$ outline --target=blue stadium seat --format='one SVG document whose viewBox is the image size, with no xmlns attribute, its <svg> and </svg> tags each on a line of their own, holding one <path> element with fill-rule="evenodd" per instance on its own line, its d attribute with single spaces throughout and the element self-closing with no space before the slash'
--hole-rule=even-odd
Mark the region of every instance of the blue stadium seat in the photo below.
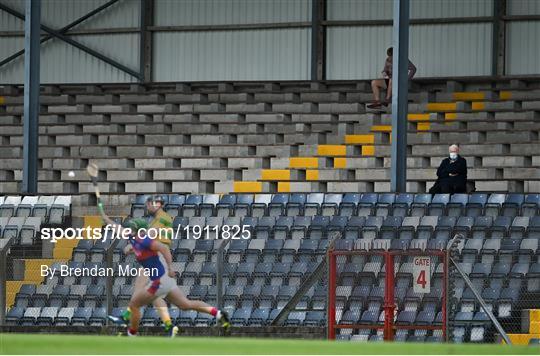
<svg viewBox="0 0 540 356">
<path fill-rule="evenodd" d="M 382 225 L 379 231 L 379 237 L 382 239 L 395 239 L 397 236 L 397 230 L 401 227 L 403 218 L 399 216 L 387 216 L 384 220 Z"/>
<path fill-rule="evenodd" d="M 137 195 L 134 202 L 132 203 L 131 207 L 131 211 L 130 215 L 135 218 L 140 217 L 146 215 L 146 200 L 152 195 Z"/>
<path fill-rule="evenodd" d="M 440 216 L 436 227 L 434 233 L 433 238 L 438 239 L 443 239 L 443 238 L 447 240 L 451 237 L 457 221 L 456 217 L 444 216 Z M 467 235 L 464 236 L 467 237 Z"/>
<path fill-rule="evenodd" d="M 491 274 L 491 270 L 492 266 L 487 264 L 481 263 L 475 263 L 473 267 L 472 272 L 468 275 L 472 278 L 479 277 L 487 277 Z"/>
<path fill-rule="evenodd" d="M 7 312 L 5 320 L 7 325 L 19 325 L 23 317 L 25 308 L 17 306 L 16 306 L 14 307 L 13 307 Z"/>
<path fill-rule="evenodd" d="M 234 205 L 234 209 L 233 216 L 239 217 L 243 217 L 248 216 L 251 214 L 251 206 L 254 202 L 254 198 L 252 194 L 238 194 L 236 198 L 236 202 Z"/>
<path fill-rule="evenodd" d="M 474 194 L 470 195 L 468 203 L 466 204 L 467 216 L 475 217 L 479 216 L 483 214 L 484 207 L 487 202 L 488 196 L 487 194 L 483 193 L 472 193 Z"/>
<path fill-rule="evenodd" d="M 214 318 L 210 315 L 206 313 L 199 312 L 196 317 L 194 321 L 194 325 L 198 327 L 206 327 L 210 326 L 214 324 Z M 230 307 L 229 310 L 232 314 L 233 311 Z M 224 309 L 227 309 L 227 306 L 225 306 Z"/>
<path fill-rule="evenodd" d="M 361 230 L 365 224 L 366 218 L 364 217 L 353 216 L 351 217 L 350 217 L 347 225 L 345 229 L 345 233 L 344 235 L 345 239 L 353 239 L 351 240 L 359 239 L 361 236 Z"/>
<path fill-rule="evenodd" d="M 415 321 L 417 316 L 417 312 L 415 311 L 409 310 L 411 311 L 400 311 L 398 314 L 396 321 L 396 325 L 413 325 Z"/>
<path fill-rule="evenodd" d="M 286 205 L 288 202 L 289 198 L 289 194 L 285 194 L 281 193 L 279 194 L 274 194 L 270 203 L 268 206 L 268 215 L 271 216 L 280 216 L 284 214 Z"/>
<path fill-rule="evenodd" d="M 324 197 L 324 201 L 321 207 L 321 215 L 326 216 L 332 216 L 338 213 L 339 206 L 342 200 L 342 194 L 331 193 L 327 193 Z"/>
<path fill-rule="evenodd" d="M 355 309 L 353 310 L 347 310 L 344 312 L 340 321 L 340 324 L 351 325 L 357 324 L 360 320 L 361 312 L 361 310 Z"/>
<path fill-rule="evenodd" d="M 505 194 L 504 194 L 495 193 L 490 195 L 487 202 L 484 207 L 484 215 L 488 216 L 497 217 L 499 214 L 503 203 L 505 202 L 506 196 Z"/>
<path fill-rule="evenodd" d="M 103 326 L 106 324 L 107 316 L 107 312 L 105 307 L 98 307 L 93 309 L 91 316 L 88 321 L 88 324 L 92 326 Z"/>
<path fill-rule="evenodd" d="M 534 216 L 530 218 L 529 225 L 527 231 L 527 237 L 529 238 L 533 238 L 540 239 L 540 215 L 538 216 Z"/>
<path fill-rule="evenodd" d="M 419 216 L 421 217 L 425 215 L 428 206 L 431 202 L 432 196 L 431 194 L 420 193 L 422 194 L 417 194 L 414 196 L 414 200 L 411 206 L 410 213 L 411 216 Z"/>
<path fill-rule="evenodd" d="M 180 326 L 193 326 L 195 322 L 195 318 L 197 317 L 197 312 L 193 310 L 188 310 L 184 311 L 180 311 L 180 313 L 176 320 L 177 324 Z"/>
<path fill-rule="evenodd" d="M 248 320 L 247 325 L 252 326 L 262 326 L 267 325 L 267 323 L 269 319 L 271 309 L 269 308 L 256 308 L 251 315 Z"/>
<path fill-rule="evenodd" d="M 184 195 L 176 194 L 173 194 L 169 195 L 167 204 L 165 204 L 164 209 L 166 212 L 174 218 L 178 216 L 180 212 L 182 206 L 185 202 L 185 197 Z"/>
<path fill-rule="evenodd" d="M 409 193 L 399 193 L 396 197 L 394 202 L 392 206 L 392 215 L 395 216 L 399 216 L 404 217 L 408 215 L 409 209 L 412 204 L 414 200 L 414 195 Z"/>
<path fill-rule="evenodd" d="M 356 212 L 357 206 L 360 201 L 361 197 L 361 194 L 353 193 L 348 193 L 343 196 L 343 197 L 339 207 L 339 215 L 346 216 L 352 216 L 356 214 Z"/>
<path fill-rule="evenodd" d="M 449 216 L 454 216 L 458 217 L 462 215 L 466 205 L 467 205 L 469 198 L 468 194 L 464 194 L 458 193 L 459 194 L 454 194 L 452 195 L 448 204 L 446 204 L 446 214 Z"/>
<path fill-rule="evenodd" d="M 294 223 L 294 217 L 290 216 L 279 216 L 276 221 L 275 226 L 273 229 L 273 238 L 276 239 L 282 239 L 282 240 L 286 239 L 290 236 L 290 232 L 292 227 Z"/>
<path fill-rule="evenodd" d="M 255 229 L 255 235 L 257 239 L 268 239 L 271 237 L 276 225 L 276 218 L 273 216 L 262 216 L 259 220 Z M 279 217 L 280 221 L 279 228 L 281 229 L 285 226 L 282 222 L 287 218 L 285 217 Z M 288 232 L 286 230 L 286 235 Z"/>
<path fill-rule="evenodd" d="M 330 216 L 314 216 L 308 229 L 307 236 L 311 239 L 319 239 L 326 238 L 326 231 L 330 222 Z"/>
<path fill-rule="evenodd" d="M 502 205 L 501 216 L 509 216 L 513 218 L 519 214 L 521 210 L 521 206 L 524 201 L 524 195 L 516 193 L 507 194 L 506 199 Z"/>
<path fill-rule="evenodd" d="M 226 217 L 230 216 L 237 201 L 237 196 L 234 194 L 224 194 L 220 199 L 218 205 L 217 203 L 215 207 L 216 215 Z"/>
<path fill-rule="evenodd" d="M 449 203 L 450 199 L 450 194 L 435 194 L 432 199 L 431 203 L 428 206 L 428 215 L 433 216 L 443 216 L 445 213 L 446 209 L 446 205 Z"/>
<path fill-rule="evenodd" d="M 422 310 L 417 314 L 415 323 L 418 325 L 431 325 L 434 323 L 435 319 L 435 312 L 431 310 Z"/>
<path fill-rule="evenodd" d="M 401 250 L 403 251 L 409 249 L 410 243 L 411 241 L 407 239 L 392 239 L 390 245 L 390 250 Z"/>
<path fill-rule="evenodd" d="M 359 325 L 373 325 L 378 324 L 379 312 L 377 311 L 371 310 L 367 310 L 363 312 L 359 322 Z"/>
<path fill-rule="evenodd" d="M 507 263 L 506 263 L 499 262 L 495 263 L 492 270 L 491 277 L 502 277 L 506 276 L 510 273 L 511 269 L 511 265 Z"/>
<path fill-rule="evenodd" d="M 87 325 L 87 323 L 92 315 L 92 308 L 88 307 L 80 307 L 76 309 L 75 310 L 75 311 L 72 318 L 71 319 L 71 325 L 76 326 L 83 326 Z"/>
<path fill-rule="evenodd" d="M 395 201 L 396 197 L 397 196 L 393 193 L 383 193 L 379 194 L 377 202 L 375 206 L 375 215 L 380 216 L 387 216 L 391 214 L 392 212 L 392 206 Z"/>
<path fill-rule="evenodd" d="M 250 318 L 252 314 L 252 309 L 250 308 L 242 308 L 235 310 L 231 317 L 231 323 L 236 326 L 244 326 L 248 325 L 248 321 Z"/>
<path fill-rule="evenodd" d="M 464 235 L 466 237 L 470 236 L 470 233 L 474 224 L 474 217 L 460 216 L 458 219 L 454 228 L 454 233 L 460 233 Z"/>
<path fill-rule="evenodd" d="M 306 234 L 308 229 L 311 224 L 311 216 L 299 216 L 294 218 L 294 222 L 293 225 L 290 230 L 290 237 L 293 239 L 302 239 L 306 237 Z"/>
<path fill-rule="evenodd" d="M 484 239 L 491 236 L 491 229 L 493 222 L 493 218 L 488 216 L 479 216 L 475 218 L 474 223 L 470 232 L 470 237 L 474 239 Z"/>
<path fill-rule="evenodd" d="M 306 194 L 304 193 L 294 193 L 290 196 L 289 200 L 286 205 L 286 215 L 292 217 L 296 216 L 303 215 L 303 209 L 306 202 Z"/>
<path fill-rule="evenodd" d="M 362 237 L 365 239 L 370 239 L 372 240 L 378 237 L 379 231 L 383 223 L 384 219 L 382 216 L 368 216 L 362 229 Z"/>
<path fill-rule="evenodd" d="M 520 246 L 519 253 L 522 255 L 533 255 L 537 254 L 540 240 L 536 238 L 528 238 L 522 240 Z"/>
<path fill-rule="evenodd" d="M 332 231 L 337 231 L 343 233 L 348 223 L 349 218 L 346 216 L 342 216 L 336 215 L 331 218 L 331 220 L 328 225 L 327 229 L 329 233 Z"/>
<path fill-rule="evenodd" d="M 521 206 L 521 214 L 522 216 L 531 217 L 539 214 L 540 200 L 540 194 L 536 193 L 537 194 L 527 194 L 525 197 L 523 204 Z"/>
<path fill-rule="evenodd" d="M 308 311 L 304 320 L 303 325 L 306 326 L 324 326 L 326 322 L 325 312 L 323 311 Z"/>
<path fill-rule="evenodd" d="M 255 217 L 246 216 L 242 217 L 242 225 L 245 226 L 243 225 L 249 226 L 249 229 L 253 234 L 255 230 L 257 225 L 258 225 L 258 218 L 256 217 Z"/>
<path fill-rule="evenodd" d="M 336 240 L 334 246 L 335 250 L 342 251 L 348 251 L 352 250 L 353 246 L 353 241 L 351 240 Z"/>
<path fill-rule="evenodd" d="M 300 247 L 298 251 L 299 254 L 310 255 L 312 255 L 317 251 L 319 244 L 317 240 L 302 240 L 300 244 Z"/>
<path fill-rule="evenodd" d="M 186 198 L 185 202 L 182 207 L 182 216 L 189 217 L 191 217 L 198 216 L 199 212 L 199 205 L 203 203 L 203 196 L 198 194 L 191 194 L 186 197 Z"/>
<path fill-rule="evenodd" d="M 520 239 L 524 237 L 528 228 L 530 218 L 528 217 L 522 217 L 518 216 L 513 219 L 512 224 L 509 229 L 509 237 L 513 239 Z"/>
<path fill-rule="evenodd" d="M 319 215 L 321 206 L 323 204 L 324 200 L 324 193 L 311 193 L 307 195 L 306 203 L 304 205 L 304 215 L 307 216 L 312 216 Z"/>
<path fill-rule="evenodd" d="M 507 236 L 513 219 L 511 217 L 505 216 L 500 216 L 496 218 L 495 219 L 491 228 L 491 238 L 503 238 Z"/>
<path fill-rule="evenodd" d="M 302 311 L 292 311 L 288 316 L 284 324 L 286 326 L 298 326 L 303 324 L 306 317 L 306 312 Z"/>
<path fill-rule="evenodd" d="M 373 210 L 378 200 L 378 195 L 375 193 L 364 193 L 363 195 L 362 193 L 360 200 L 357 205 L 357 212 L 356 212 L 358 216 L 369 216 L 373 214 Z"/>
<path fill-rule="evenodd" d="M 512 265 L 512 268 L 509 274 L 511 278 L 526 278 L 524 277 L 528 274 L 529 268 L 529 263 L 516 263 Z"/>
</svg>

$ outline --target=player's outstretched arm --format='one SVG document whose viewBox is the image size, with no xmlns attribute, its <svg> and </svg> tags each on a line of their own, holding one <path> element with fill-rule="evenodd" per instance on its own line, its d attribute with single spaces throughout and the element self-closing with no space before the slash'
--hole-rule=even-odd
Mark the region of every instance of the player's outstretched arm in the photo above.
<svg viewBox="0 0 540 356">
<path fill-rule="evenodd" d="M 118 225 L 118 224 L 108 217 L 105 212 L 102 205 L 101 204 L 97 206 L 102 219 L 105 223 L 105 224 L 113 226 Z"/>
<path fill-rule="evenodd" d="M 122 227 L 122 225 L 117 223 L 107 216 L 103 209 L 102 205 L 97 207 L 100 213 L 102 219 L 105 224 L 118 229 L 121 234 L 123 233 L 124 227 Z"/>
</svg>

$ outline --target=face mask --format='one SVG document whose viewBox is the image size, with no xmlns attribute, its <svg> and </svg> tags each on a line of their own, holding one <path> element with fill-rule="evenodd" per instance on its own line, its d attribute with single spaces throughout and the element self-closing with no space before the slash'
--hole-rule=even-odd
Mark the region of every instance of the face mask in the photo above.
<svg viewBox="0 0 540 356">
<path fill-rule="evenodd" d="M 449 156 L 451 160 L 453 160 L 457 159 L 458 154 L 456 153 L 450 153 Z"/>
</svg>

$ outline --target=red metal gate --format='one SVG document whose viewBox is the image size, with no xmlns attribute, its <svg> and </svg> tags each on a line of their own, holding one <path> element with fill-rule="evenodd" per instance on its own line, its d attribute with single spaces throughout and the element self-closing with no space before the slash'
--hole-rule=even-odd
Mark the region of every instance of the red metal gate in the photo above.
<svg viewBox="0 0 540 356">
<path fill-rule="evenodd" d="M 328 339 L 336 339 L 336 330 L 343 329 L 370 329 L 383 330 L 383 337 L 385 341 L 390 341 L 394 340 L 395 331 L 400 329 L 417 330 L 442 330 L 443 341 L 446 339 L 447 312 L 446 308 L 448 272 L 448 264 L 446 252 L 441 250 L 427 251 L 421 251 L 393 250 L 389 251 L 375 250 L 338 250 L 330 249 L 328 252 L 328 287 L 329 291 L 328 296 L 327 321 L 328 329 L 327 331 Z M 383 311 L 384 309 L 384 323 L 373 324 L 369 325 L 363 324 L 341 324 L 336 321 L 336 291 L 338 275 L 337 266 L 337 260 L 338 256 L 359 256 L 357 255 L 372 256 L 382 256 L 385 263 L 385 281 Z M 395 278 L 396 274 L 394 261 L 397 256 L 411 256 L 438 257 L 443 265 L 442 268 L 442 277 L 443 281 L 442 286 L 441 305 L 442 321 L 441 325 L 395 325 L 394 320 L 396 315 L 395 286 Z"/>
</svg>

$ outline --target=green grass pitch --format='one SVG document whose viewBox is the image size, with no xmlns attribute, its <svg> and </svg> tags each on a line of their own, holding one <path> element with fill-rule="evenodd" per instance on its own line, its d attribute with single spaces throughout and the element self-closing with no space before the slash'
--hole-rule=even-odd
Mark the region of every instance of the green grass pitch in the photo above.
<svg viewBox="0 0 540 356">
<path fill-rule="evenodd" d="M 458 354 L 538 354 L 538 348 L 522 346 L 486 345 L 467 344 L 463 345 L 447 344 L 371 343 L 339 342 L 332 342 L 321 340 L 264 339 L 242 338 L 207 338 L 179 337 L 172 339 L 161 337 L 142 337 L 132 338 L 112 336 L 93 336 L 58 334 L 54 335 L 34 334 L 5 334 L 0 334 L 0 354 L 307 354 L 311 355 L 320 354 Z"/>
</svg>

